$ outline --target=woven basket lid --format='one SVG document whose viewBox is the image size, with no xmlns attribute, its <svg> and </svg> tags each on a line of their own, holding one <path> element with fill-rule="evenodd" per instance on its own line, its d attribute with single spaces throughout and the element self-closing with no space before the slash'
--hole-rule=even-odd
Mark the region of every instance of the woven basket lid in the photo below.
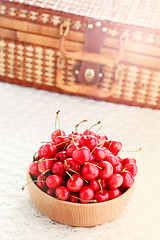
<svg viewBox="0 0 160 240">
<path fill-rule="evenodd" d="M 13 2 L 17 2 L 38 7 L 44 8 L 61 11 L 82 16 L 93 18 L 101 20 L 109 20 L 115 22 L 149 28 L 157 30 L 160 29 L 160 1 L 156 0 L 7 0 Z"/>
</svg>

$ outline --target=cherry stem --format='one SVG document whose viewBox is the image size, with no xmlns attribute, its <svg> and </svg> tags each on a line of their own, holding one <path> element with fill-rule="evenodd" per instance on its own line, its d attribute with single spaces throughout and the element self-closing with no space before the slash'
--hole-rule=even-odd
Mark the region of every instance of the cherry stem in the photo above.
<svg viewBox="0 0 160 240">
<path fill-rule="evenodd" d="M 112 141 L 111 139 L 108 147 L 108 151 L 111 146 L 112 142 Z"/>
<path fill-rule="evenodd" d="M 40 143 L 48 143 L 48 141 L 43 141 Z"/>
<path fill-rule="evenodd" d="M 66 144 L 63 149 L 63 151 L 65 151 L 69 143 L 70 142 L 66 143 Z"/>
<path fill-rule="evenodd" d="M 59 109 L 56 113 L 55 123 L 55 132 L 57 130 L 57 126 L 56 125 L 57 125 L 57 121 L 58 115 L 60 111 Z"/>
<path fill-rule="evenodd" d="M 127 171 L 127 168 L 124 168 L 119 174 L 123 173 L 126 169 Z"/>
<path fill-rule="evenodd" d="M 108 141 L 110 140 L 102 140 L 104 141 L 99 141 L 99 143 L 95 146 L 91 152 L 91 155 L 96 148 L 97 147 L 100 145 L 102 145 L 100 144 Z"/>
<path fill-rule="evenodd" d="M 70 168 L 71 166 L 72 165 L 68 165 L 65 159 L 64 161 L 65 165 Z"/>
<path fill-rule="evenodd" d="M 102 196 L 103 194 L 103 189 L 101 184 L 101 180 L 99 178 L 98 182 L 100 186 L 101 192 Z"/>
<path fill-rule="evenodd" d="M 70 194 L 70 196 L 75 198 L 79 200 L 86 201 L 88 202 L 88 201 L 89 200 L 82 199 L 73 195 Z M 90 200 L 89 202 L 94 202 L 92 203 L 97 202 L 97 200 Z"/>
<path fill-rule="evenodd" d="M 103 168 L 98 166 L 98 165 L 95 164 L 90 162 L 87 162 L 83 165 L 90 164 L 97 167 L 98 168 L 103 170 Z"/>
<path fill-rule="evenodd" d="M 48 169 L 42 173 L 41 172 L 42 177 L 44 175 L 52 169 Z"/>
<path fill-rule="evenodd" d="M 75 127 L 75 132 L 77 132 L 79 136 L 79 134 L 77 129 L 81 123 L 88 122 L 87 120 L 82 120 L 82 121 L 78 123 Z"/>
<path fill-rule="evenodd" d="M 61 194 L 57 199 L 59 199 L 63 196 Z"/>
<path fill-rule="evenodd" d="M 69 139 L 65 141 L 60 143 L 53 146 L 54 147 L 61 145 L 65 143 L 69 143 L 70 139 L 71 140 L 75 141 L 73 140 L 75 139 L 76 140 L 80 138 L 76 138 L 72 139 L 73 138 L 69 138 Z"/>
<path fill-rule="evenodd" d="M 72 140 L 77 149 L 79 149 L 74 140 L 73 136 L 74 132 L 72 132 Z M 77 137 L 77 139 L 78 139 L 78 138 Z"/>
<path fill-rule="evenodd" d="M 71 179 L 73 182 L 74 179 L 68 171 L 65 171 Z"/>
<path fill-rule="evenodd" d="M 56 118 L 57 117 L 58 124 L 61 132 L 61 136 L 63 137 L 63 133 L 62 132 L 60 123 L 59 119 L 59 115 L 60 109 L 59 112 L 58 110 L 56 114 L 57 114 Z"/>
<path fill-rule="evenodd" d="M 65 143 L 67 143 L 72 139 L 68 139 L 70 140 L 67 140 L 58 144 L 54 145 L 54 147 L 61 145 Z"/>
<path fill-rule="evenodd" d="M 87 180 L 80 175 L 80 173 L 79 173 L 74 170 L 69 168 L 69 170 L 81 176 L 85 182 L 88 183 L 89 183 Z"/>
<path fill-rule="evenodd" d="M 46 183 L 46 181 L 36 180 L 32 180 L 34 181 L 31 181 L 27 183 L 22 187 L 22 192 L 26 186 L 31 183 L 36 182 L 42 182 Z"/>
<path fill-rule="evenodd" d="M 89 133 L 92 128 L 97 125 L 101 123 L 101 121 L 97 121 L 99 122 L 93 125 L 88 129 L 87 138 L 89 137 Z"/>
<path fill-rule="evenodd" d="M 95 133 L 94 136 L 96 136 L 97 132 L 102 128 L 102 124 Z"/>
<path fill-rule="evenodd" d="M 142 147 L 141 147 L 137 150 L 122 150 L 120 151 L 129 152 L 138 152 L 142 150 Z"/>
<path fill-rule="evenodd" d="M 58 158 L 52 158 L 50 159 L 40 160 L 39 159 L 38 164 L 42 162 L 53 160 L 58 160 Z"/>
</svg>

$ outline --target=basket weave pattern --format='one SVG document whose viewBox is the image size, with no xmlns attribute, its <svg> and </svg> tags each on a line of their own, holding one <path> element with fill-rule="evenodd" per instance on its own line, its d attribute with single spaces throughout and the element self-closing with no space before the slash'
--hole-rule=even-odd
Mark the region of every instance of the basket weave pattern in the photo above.
<svg viewBox="0 0 160 240">
<path fill-rule="evenodd" d="M 83 18 L 84 12 L 91 0 L 84 1 L 83 9 L 80 5 L 74 13 L 74 6 L 75 2 L 70 1 L 66 7 L 65 1 L 48 1 L 34 1 L 26 0 L 24 1 L 5 1 L 0 4 L 0 80 L 17 84 L 60 92 L 71 93 L 65 90 L 65 86 L 71 86 L 78 83 L 72 72 L 74 66 L 79 62 L 72 59 L 65 59 L 65 63 L 62 70 L 62 78 L 61 80 L 64 85 L 64 89 L 60 89 L 56 81 L 57 63 L 57 59 L 61 54 L 58 48 L 59 44 L 59 26 L 66 18 L 70 23 L 70 31 L 66 41 L 67 49 L 76 51 L 78 49 L 83 50 L 84 35 L 89 17 L 98 17 L 94 11 L 100 12 L 103 10 L 97 2 L 95 9 L 93 5 Z M 159 63 L 160 51 L 160 44 L 159 25 L 155 24 L 158 20 L 157 11 L 154 12 L 154 16 L 148 15 L 148 21 L 144 22 L 144 17 L 151 12 L 149 8 L 153 9 L 160 6 L 149 1 L 143 1 L 143 13 L 139 21 L 127 26 L 132 21 L 131 17 L 135 17 L 135 14 L 121 16 L 120 13 L 126 6 L 118 1 L 114 1 L 121 5 L 121 9 L 116 10 L 109 3 L 103 7 L 108 11 L 112 8 L 112 16 L 108 17 L 107 23 L 108 27 L 108 34 L 102 50 L 102 54 L 107 55 L 116 55 L 117 51 L 117 45 L 119 37 L 123 32 L 127 32 L 129 37 L 126 46 L 124 56 L 117 66 L 119 70 L 118 81 L 118 85 L 112 96 L 106 99 L 103 97 L 75 92 L 76 95 L 83 95 L 87 97 L 138 106 L 160 109 L 160 67 Z M 102 66 L 105 78 L 97 84 L 97 88 L 107 92 L 111 87 L 114 77 L 114 73 L 115 69 L 107 66 Z M 27 21 L 26 29 L 22 21 Z M 135 25 L 143 26 L 143 28 L 136 28 Z M 135 7 L 141 3 L 137 0 Z M 121 22 L 121 25 L 118 24 L 112 20 Z M 35 24 L 41 24 L 40 27 L 35 27 Z M 61 12 L 62 8 L 68 13 Z M 102 20 L 105 16 L 101 13 Z M 146 24 L 150 24 L 151 28 L 144 28 L 150 26 Z"/>
</svg>

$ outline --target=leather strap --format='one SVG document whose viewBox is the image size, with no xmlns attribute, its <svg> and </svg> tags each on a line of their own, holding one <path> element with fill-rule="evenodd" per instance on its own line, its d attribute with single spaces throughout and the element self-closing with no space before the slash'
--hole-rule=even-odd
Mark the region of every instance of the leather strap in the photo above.
<svg viewBox="0 0 160 240">
<path fill-rule="evenodd" d="M 93 22 L 89 22 L 86 28 L 85 37 L 85 42 L 84 51 L 87 52 L 95 53 L 99 54 L 105 38 L 107 33 L 107 24 L 101 21 L 91 21 Z M 98 83 L 100 79 L 103 75 L 102 71 L 100 71 L 100 64 L 86 61 L 82 61 L 81 64 L 77 78 L 80 83 L 90 85 L 94 85 Z"/>
</svg>

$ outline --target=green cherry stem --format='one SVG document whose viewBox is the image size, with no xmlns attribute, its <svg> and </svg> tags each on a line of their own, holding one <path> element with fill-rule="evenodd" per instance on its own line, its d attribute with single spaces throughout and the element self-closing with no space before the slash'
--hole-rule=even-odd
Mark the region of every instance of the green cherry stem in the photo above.
<svg viewBox="0 0 160 240">
<path fill-rule="evenodd" d="M 51 158 L 49 159 L 39 160 L 38 163 L 39 164 L 46 161 L 54 160 L 58 160 L 58 158 Z"/>
<path fill-rule="evenodd" d="M 102 196 L 103 194 L 103 189 L 101 183 L 101 179 L 99 179 L 98 181 L 101 191 Z"/>
<path fill-rule="evenodd" d="M 85 182 L 88 183 L 89 183 L 87 180 L 80 175 L 80 173 L 79 173 L 74 170 L 69 168 L 69 170 L 81 176 Z"/>
<path fill-rule="evenodd" d="M 71 179 L 73 182 L 74 179 L 68 171 L 65 171 L 67 174 Z"/>
<path fill-rule="evenodd" d="M 119 174 L 123 173 L 126 169 L 127 171 L 127 168 L 124 168 Z"/>
<path fill-rule="evenodd" d="M 88 140 L 90 130 L 95 126 L 101 123 L 101 121 L 98 121 L 97 123 L 93 125 L 88 129 L 87 138 Z"/>
<path fill-rule="evenodd" d="M 59 200 L 62 196 L 61 194 L 57 199 Z"/>
<path fill-rule="evenodd" d="M 72 132 L 72 139 L 71 139 L 76 147 L 78 149 L 79 149 L 74 140 L 78 139 L 79 138 L 74 139 L 73 136 L 74 132 Z"/>
<path fill-rule="evenodd" d="M 73 195 L 70 194 L 70 196 L 75 198 L 79 200 L 86 201 L 88 202 L 89 201 L 88 200 L 82 199 Z M 96 200 L 90 200 L 89 202 L 90 202 L 95 203 L 98 201 Z"/>
<path fill-rule="evenodd" d="M 142 147 L 141 147 L 137 150 L 122 150 L 120 151 L 129 152 L 138 152 L 142 150 Z"/>
<path fill-rule="evenodd" d="M 96 136 L 97 132 L 102 128 L 102 124 L 95 133 L 94 136 Z"/>
<path fill-rule="evenodd" d="M 97 167 L 98 168 L 103 170 L 103 168 L 98 166 L 97 164 L 94 164 L 90 162 L 85 162 L 87 163 L 83 163 L 85 164 L 83 165 L 90 164 Z"/>
<path fill-rule="evenodd" d="M 42 182 L 46 183 L 46 181 L 36 180 L 32 180 L 34 181 L 31 181 L 27 183 L 22 187 L 22 192 L 28 184 L 35 182 Z"/>
<path fill-rule="evenodd" d="M 112 142 L 112 141 L 111 139 L 108 147 L 108 151 L 111 146 Z"/>
<path fill-rule="evenodd" d="M 58 115 L 60 111 L 59 109 L 56 113 L 55 124 L 55 132 L 57 129 L 57 121 Z"/>
<path fill-rule="evenodd" d="M 69 168 L 72 166 L 70 165 L 68 165 L 65 159 L 64 161 L 65 165 Z"/>
<path fill-rule="evenodd" d="M 48 169 L 42 173 L 41 172 L 42 177 L 44 175 L 52 169 Z"/>
<path fill-rule="evenodd" d="M 68 140 L 63 142 L 62 142 L 58 144 L 57 144 L 53 146 L 56 147 L 65 143 L 68 143 L 71 139 Z"/>
<path fill-rule="evenodd" d="M 59 127 L 61 132 L 61 136 L 63 137 L 63 133 L 62 132 L 60 123 L 59 118 L 59 114 L 60 110 L 58 110 L 56 114 L 58 115 L 56 115 Z"/>
<path fill-rule="evenodd" d="M 99 141 L 99 143 L 95 146 L 91 152 L 91 155 L 96 148 L 97 147 L 100 145 L 102 145 L 100 144 L 108 141 L 110 140 L 102 140 L 104 141 Z"/>
<path fill-rule="evenodd" d="M 76 131 L 79 136 L 78 130 L 77 128 L 78 128 L 81 123 L 88 122 L 87 120 L 82 120 L 82 121 L 78 123 L 75 127 L 75 133 Z"/>
<path fill-rule="evenodd" d="M 68 144 L 67 142 L 63 149 L 64 152 L 69 144 L 69 141 Z"/>
</svg>

